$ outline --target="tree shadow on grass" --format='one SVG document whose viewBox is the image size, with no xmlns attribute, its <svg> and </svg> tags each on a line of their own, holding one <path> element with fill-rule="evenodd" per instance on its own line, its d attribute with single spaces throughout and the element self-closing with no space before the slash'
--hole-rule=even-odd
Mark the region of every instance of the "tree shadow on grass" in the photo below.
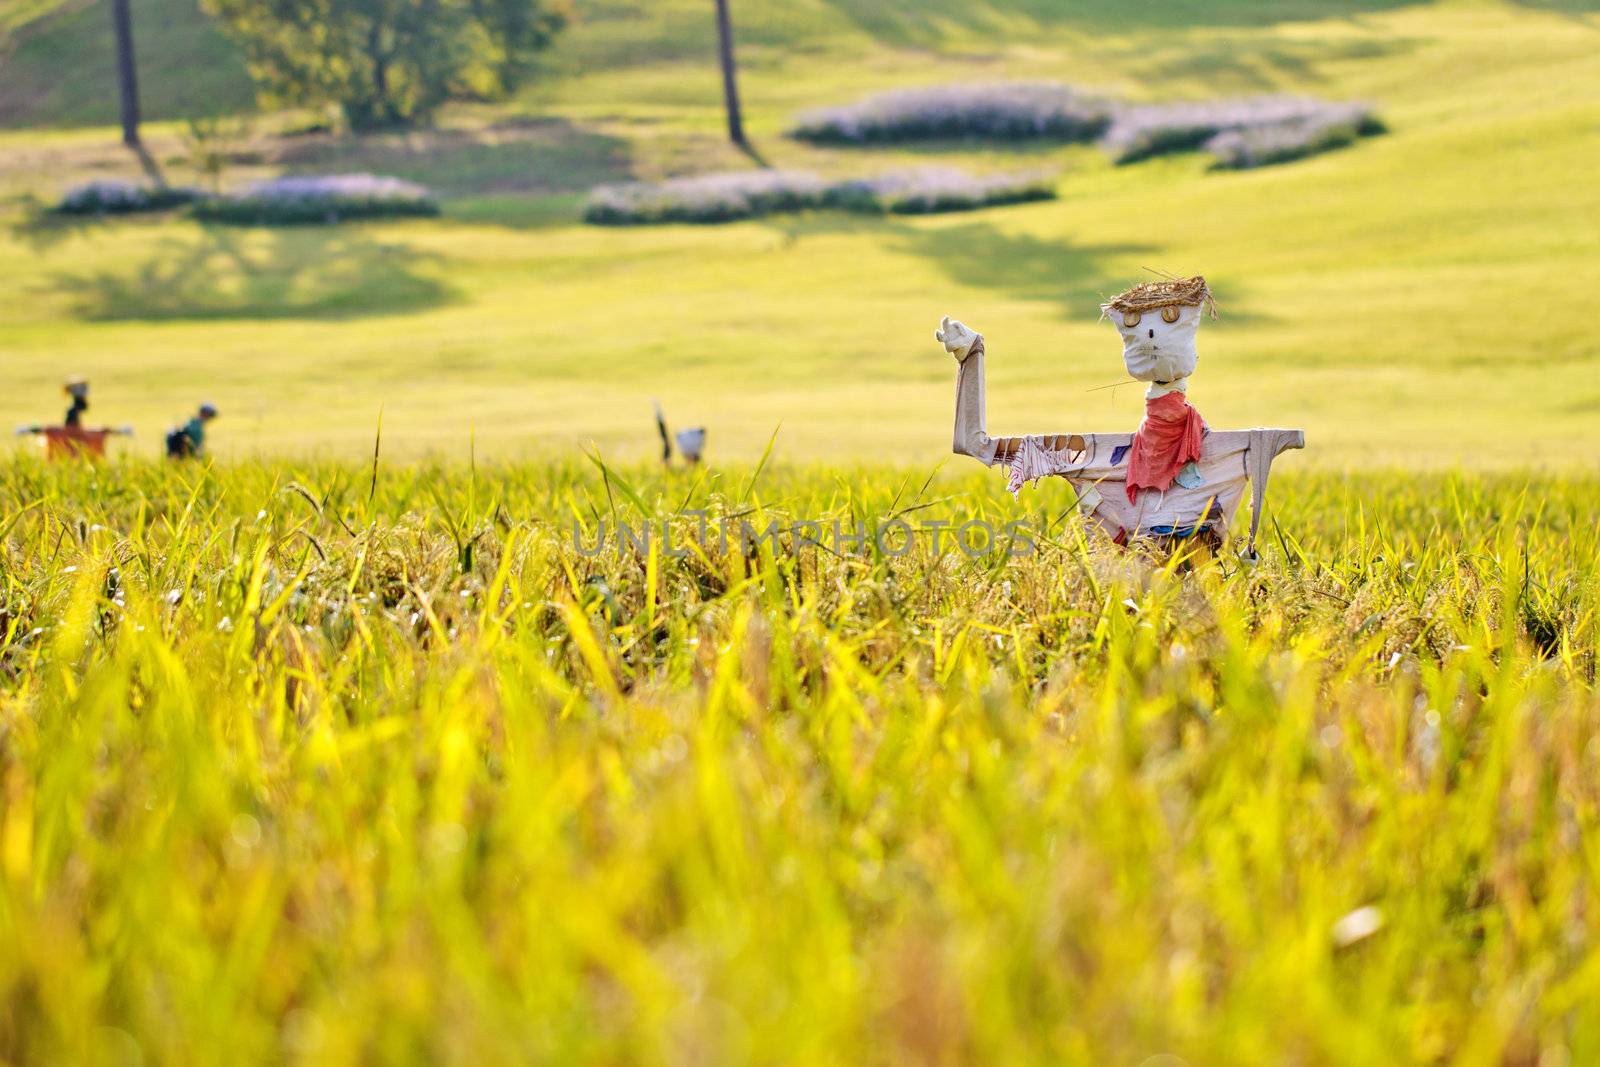
<svg viewBox="0 0 1600 1067">
<path fill-rule="evenodd" d="M 1230 35 L 1189 35 L 1141 34 L 1133 38 L 1105 44 L 1102 54 L 1136 81 L 1159 80 L 1166 91 L 1203 99 L 1235 93 L 1282 92 L 1285 78 L 1305 86 L 1330 82 L 1328 66 L 1398 56 L 1416 51 L 1420 43 L 1414 38 L 1240 38 Z"/>
<path fill-rule="evenodd" d="M 766 223 L 783 234 L 787 244 L 800 245 L 809 237 L 833 234 L 880 236 L 893 252 L 928 259 L 956 285 L 996 291 L 1007 297 L 1056 305 L 1064 319 L 1080 320 L 1085 314 L 1098 313 L 1100 302 L 1131 284 L 1126 264 L 1159 251 L 1147 244 L 1086 244 L 1042 238 L 1001 228 L 994 217 L 1019 208 L 992 207 L 956 216 L 866 216 L 827 212 L 767 218 Z"/>
<path fill-rule="evenodd" d="M 1600 0 L 1514 0 L 1516 6 L 1542 11 L 1579 17 L 1593 14 L 1600 13 Z"/>
<path fill-rule="evenodd" d="M 1168 275 L 1186 275 L 1203 270 L 1204 264 L 1168 262 L 1159 246 L 1141 243 L 1098 244 L 1043 238 L 1006 229 L 997 224 L 1010 211 L 1040 210 L 1035 206 L 993 207 L 959 215 L 915 219 L 904 216 L 854 216 L 830 212 L 766 219 L 767 224 L 785 235 L 786 241 L 797 246 L 810 236 L 844 233 L 883 236 L 891 250 L 932 261 L 954 285 L 996 292 L 1008 298 L 1054 305 L 1063 321 L 1080 322 L 1097 319 L 1102 302 L 1130 287 Z M 1234 309 L 1231 305 L 1240 294 L 1237 285 L 1211 279 L 1229 325 L 1247 324 L 1263 317 Z"/>
<path fill-rule="evenodd" d="M 1416 38 L 1363 36 L 1278 37 L 1219 33 L 1148 32 L 1137 30 L 1084 44 L 1082 48 L 1126 78 L 1131 83 L 1158 87 L 1148 95 L 1156 101 L 1176 98 L 1213 99 L 1230 95 L 1285 92 L 1287 84 L 1305 89 L 1334 82 L 1333 68 L 1356 62 L 1400 57 L 1415 52 L 1423 42 Z M 1008 144 L 1007 149 L 1020 149 L 1031 143 L 1052 147 L 1061 142 L 1049 139 Z M 854 93 L 823 102 L 825 106 L 847 104 L 862 94 Z M 1005 81 L 1007 76 L 998 71 L 992 75 L 977 75 L 979 81 Z M 934 79 L 933 84 L 943 84 L 950 79 Z"/>
<path fill-rule="evenodd" d="M 1001 229 L 992 222 L 975 220 L 929 228 L 901 221 L 893 226 L 891 243 L 897 250 L 929 259 L 959 285 L 999 291 L 1008 297 L 1057 305 L 1063 318 L 1075 320 L 1098 313 L 1100 302 L 1129 286 L 1125 263 L 1157 252 L 1153 246 L 1141 244 L 1081 244 L 1066 240 L 1053 240 Z M 1006 211 L 992 207 L 988 212 Z"/>
<path fill-rule="evenodd" d="M 291 172 L 369 171 L 418 181 L 449 197 L 517 193 L 558 193 L 585 190 L 598 183 L 627 177 L 634 170 L 630 144 L 624 139 L 589 130 L 562 119 L 525 117 L 508 119 L 475 128 L 437 128 L 355 137 L 318 134 L 278 141 L 268 155 Z"/>
<path fill-rule="evenodd" d="M 439 274 L 437 256 L 371 238 L 358 229 L 301 227 L 261 231 L 209 226 L 194 234 L 164 238 L 146 261 L 130 269 L 56 273 L 47 284 L 51 291 L 70 294 L 75 314 L 90 321 L 344 319 L 422 311 L 454 301 L 460 296 Z"/>
<path fill-rule="evenodd" d="M 46 252 L 93 227 L 99 220 L 95 218 L 52 214 L 45 203 L 33 194 L 23 194 L 12 201 L 18 211 L 18 216 L 8 227 L 11 237 L 27 246 L 36 253 Z"/>
<path fill-rule="evenodd" d="M 1278 23 L 1345 17 L 1412 6 L 1416 0 L 1277 0 L 1272 4 L 1251 0 L 1177 0 L 1165 3 L 1130 4 L 1123 0 L 918 0 L 824 0 L 831 8 L 881 44 L 905 47 L 927 47 L 965 37 L 981 42 L 982 35 L 1015 36 L 1019 21 L 1043 27 L 1076 25 L 1087 30 L 1128 31 L 1148 29 L 1170 32 L 1175 28 L 1266 28 Z"/>
</svg>

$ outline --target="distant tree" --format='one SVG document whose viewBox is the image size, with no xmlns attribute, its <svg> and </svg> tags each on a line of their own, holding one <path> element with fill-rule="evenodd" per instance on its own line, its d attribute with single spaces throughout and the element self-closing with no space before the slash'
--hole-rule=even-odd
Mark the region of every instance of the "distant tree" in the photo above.
<svg viewBox="0 0 1600 1067">
<path fill-rule="evenodd" d="M 215 113 L 189 118 L 186 123 L 187 131 L 181 135 L 189 166 L 202 176 L 213 193 L 220 193 L 223 175 L 228 165 L 238 154 L 249 138 L 253 128 L 249 116 L 236 116 L 228 119 Z"/>
<path fill-rule="evenodd" d="M 721 68 L 728 130 L 731 142 L 744 148 L 747 144 L 743 128 L 741 107 L 738 93 L 732 24 L 727 0 L 715 0 L 716 15 L 719 43 L 719 57 Z"/>
<path fill-rule="evenodd" d="M 537 54 L 548 46 L 567 20 L 567 0 L 202 0 L 240 44 L 259 91 L 268 103 L 286 106 L 339 106 L 351 128 L 365 131 L 426 121 L 445 101 L 502 99 L 531 75 Z"/>
</svg>

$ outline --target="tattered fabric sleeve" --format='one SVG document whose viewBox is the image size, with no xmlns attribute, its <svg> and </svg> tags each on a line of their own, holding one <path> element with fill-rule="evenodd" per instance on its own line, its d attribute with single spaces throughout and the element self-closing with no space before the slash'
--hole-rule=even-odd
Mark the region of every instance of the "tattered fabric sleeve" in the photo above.
<svg viewBox="0 0 1600 1067">
<path fill-rule="evenodd" d="M 986 433 L 986 408 L 984 378 L 984 355 L 981 339 L 972 353 L 959 365 L 957 383 L 953 451 L 957 454 L 971 456 L 987 466 L 996 463 L 996 441 Z"/>
<path fill-rule="evenodd" d="M 966 359 L 959 364 L 957 383 L 953 450 L 955 454 L 971 456 L 987 466 L 1013 461 L 1027 437 L 990 437 L 986 431 L 985 362 L 984 342 L 980 335 Z M 1033 438 L 1053 448 L 1065 448 L 1070 434 L 1052 434 Z"/>
<path fill-rule="evenodd" d="M 1305 448 L 1305 431 L 1295 429 L 1257 428 L 1245 432 L 1251 437 L 1246 457 L 1247 475 L 1252 485 L 1252 518 L 1250 530 L 1249 548 L 1253 554 L 1271 466 L 1274 459 L 1284 451 Z"/>
</svg>

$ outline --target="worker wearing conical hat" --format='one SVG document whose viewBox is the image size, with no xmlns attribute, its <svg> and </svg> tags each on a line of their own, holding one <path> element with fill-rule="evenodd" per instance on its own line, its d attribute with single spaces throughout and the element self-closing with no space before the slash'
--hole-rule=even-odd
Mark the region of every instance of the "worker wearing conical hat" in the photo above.
<svg viewBox="0 0 1600 1067">
<path fill-rule="evenodd" d="M 200 405 L 196 414 L 184 424 L 169 431 L 166 437 L 167 458 L 174 459 L 196 458 L 204 456 L 206 425 L 218 415 L 216 407 L 208 401 Z"/>
</svg>

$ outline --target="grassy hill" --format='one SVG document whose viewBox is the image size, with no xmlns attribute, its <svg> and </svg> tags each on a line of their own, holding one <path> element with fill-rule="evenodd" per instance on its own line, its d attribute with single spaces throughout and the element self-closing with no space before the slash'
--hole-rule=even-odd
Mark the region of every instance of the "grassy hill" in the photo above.
<svg viewBox="0 0 1600 1067">
<path fill-rule="evenodd" d="M 107 0 L 11 0 L 0 18 L 0 126 L 42 128 L 54 126 L 104 126 L 118 121 L 112 24 Z M 169 119 L 249 106 L 253 95 L 248 77 L 236 52 L 194 0 L 140 0 L 134 6 L 134 27 L 143 108 L 149 119 Z"/>
<path fill-rule="evenodd" d="M 539 84 L 505 107 L 459 109 L 430 132 L 363 139 L 278 136 L 268 116 L 230 180 L 281 170 L 369 169 L 431 181 L 447 198 L 441 221 L 263 233 L 166 220 L 60 227 L 38 221 L 22 197 L 50 197 L 73 178 L 134 171 L 107 129 L 90 78 L 54 78 L 67 59 L 103 49 L 104 10 L 70 4 L 14 27 L 0 85 L 0 114 L 19 128 L 0 134 L 1 258 L 22 267 L 0 276 L 0 345 L 12 387 L 0 400 L 0 422 L 52 415 L 65 372 L 97 379 L 96 416 L 137 425 L 149 450 L 158 430 L 203 394 L 223 406 L 221 451 L 367 449 L 382 405 L 386 446 L 405 452 L 551 450 L 593 439 L 609 450 L 644 456 L 651 447 L 650 398 L 660 396 L 675 419 L 708 423 L 715 455 L 758 453 L 778 423 L 789 455 L 937 460 L 947 453 L 952 368 L 930 339 L 940 314 L 960 314 L 991 338 L 990 427 L 1001 431 L 1131 427 L 1140 413 L 1139 389 L 1087 391 L 1120 378 L 1118 347 L 1095 305 L 1151 268 L 1210 276 L 1224 316 L 1205 328 L 1193 398 L 1214 425 L 1292 424 L 1311 432 L 1307 463 L 1518 464 L 1589 461 L 1600 441 L 1600 339 L 1580 298 L 1599 284 L 1600 20 L 1590 9 L 1480 3 L 1315 5 L 1151 4 L 1129 19 L 1109 4 L 818 1 L 736 3 L 750 128 L 770 163 L 862 174 L 910 161 L 949 161 L 982 169 L 1045 165 L 1061 170 L 1060 201 L 937 219 L 814 217 L 703 228 L 596 230 L 576 221 L 582 192 L 597 181 L 750 165 L 723 143 L 709 20 L 699 0 L 586 4 Z M 1113 168 L 1091 148 L 846 151 L 802 147 L 779 136 L 794 111 L 897 84 L 1042 76 L 1148 99 L 1281 91 L 1374 101 L 1392 133 L 1323 157 L 1255 172 L 1214 174 L 1195 156 Z M 151 0 L 139 35 L 152 114 L 248 96 L 224 42 L 172 0 Z M 177 178 L 185 177 L 173 128 L 155 124 L 151 139 Z M 176 63 L 174 39 L 145 27 L 164 16 L 193 36 Z"/>
</svg>

